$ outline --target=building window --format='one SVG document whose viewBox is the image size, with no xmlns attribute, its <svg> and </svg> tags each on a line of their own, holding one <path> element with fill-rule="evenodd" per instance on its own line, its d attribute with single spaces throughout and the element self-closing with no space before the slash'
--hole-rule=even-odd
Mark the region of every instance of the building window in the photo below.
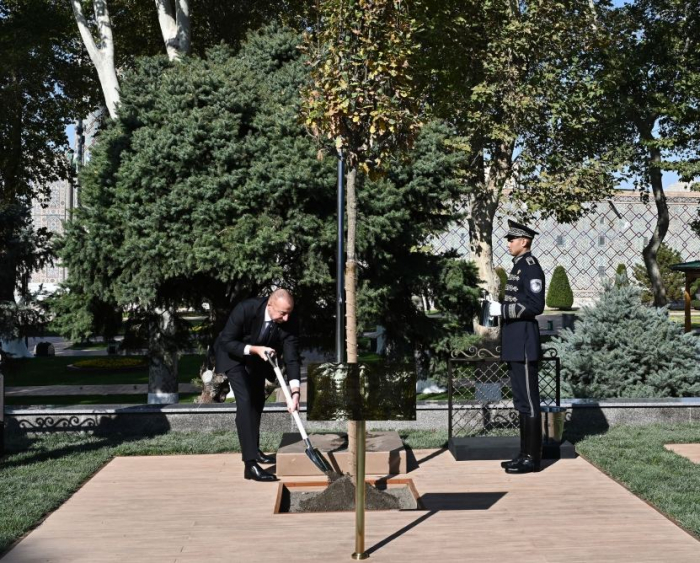
<svg viewBox="0 0 700 563">
<path fill-rule="evenodd" d="M 606 273 L 606 269 L 605 266 L 598 266 L 598 273 L 600 277 L 605 277 Z"/>
<path fill-rule="evenodd" d="M 565 239 L 563 235 L 557 235 L 556 240 L 557 247 L 558 246 L 565 246 Z"/>
<path fill-rule="evenodd" d="M 60 216 L 56 215 L 49 215 L 47 223 L 47 227 L 50 232 L 62 232 L 62 224 Z"/>
<path fill-rule="evenodd" d="M 52 185 L 50 193 L 50 199 L 49 203 L 51 207 L 59 207 L 61 203 L 60 193 L 61 189 L 61 185 Z"/>
<path fill-rule="evenodd" d="M 598 240 L 598 246 L 604 246 L 606 242 L 606 239 L 604 235 L 599 235 Z"/>
</svg>

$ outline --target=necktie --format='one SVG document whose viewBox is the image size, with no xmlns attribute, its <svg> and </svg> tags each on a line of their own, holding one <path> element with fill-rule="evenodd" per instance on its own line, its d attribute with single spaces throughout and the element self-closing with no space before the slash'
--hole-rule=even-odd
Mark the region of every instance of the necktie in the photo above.
<svg viewBox="0 0 700 563">
<path fill-rule="evenodd" d="M 271 333 L 272 321 L 266 321 L 263 326 L 258 339 L 260 344 L 267 344 Z"/>
</svg>

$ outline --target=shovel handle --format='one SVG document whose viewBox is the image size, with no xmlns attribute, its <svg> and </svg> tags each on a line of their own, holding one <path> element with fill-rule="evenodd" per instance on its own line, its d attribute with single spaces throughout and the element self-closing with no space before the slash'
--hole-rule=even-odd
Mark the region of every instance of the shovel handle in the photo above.
<svg viewBox="0 0 700 563">
<path fill-rule="evenodd" d="M 272 366 L 289 407 L 293 404 L 293 401 L 287 384 L 275 358 L 267 352 L 264 352 L 269 362 Z M 308 436 L 303 427 L 298 411 L 292 411 L 292 416 L 295 422 L 303 440 L 307 441 Z"/>
</svg>

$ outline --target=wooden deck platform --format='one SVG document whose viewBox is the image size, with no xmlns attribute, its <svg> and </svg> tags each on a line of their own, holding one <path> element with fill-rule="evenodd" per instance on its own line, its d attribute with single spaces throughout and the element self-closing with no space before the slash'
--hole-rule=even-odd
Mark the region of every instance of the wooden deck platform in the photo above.
<svg viewBox="0 0 700 563">
<path fill-rule="evenodd" d="M 686 458 L 695 463 L 700 464 L 700 444 L 666 444 L 664 447 L 668 450 L 676 453 Z"/>
<path fill-rule="evenodd" d="M 447 451 L 414 451 L 419 466 L 401 477 L 412 479 L 426 509 L 422 511 L 367 512 L 366 521 L 366 547 L 373 562 L 501 562 L 513 559 L 522 563 L 635 562 L 700 562 L 700 542 L 579 457 L 550 463 L 541 474 L 505 475 L 497 461 L 456 462 Z M 146 563 L 272 563 L 353 561 L 350 556 L 354 549 L 354 513 L 273 514 L 278 485 L 244 481 L 240 454 L 116 458 L 94 476 L 88 483 L 5 556 L 1 563 L 105 563 L 109 562 Z"/>
</svg>

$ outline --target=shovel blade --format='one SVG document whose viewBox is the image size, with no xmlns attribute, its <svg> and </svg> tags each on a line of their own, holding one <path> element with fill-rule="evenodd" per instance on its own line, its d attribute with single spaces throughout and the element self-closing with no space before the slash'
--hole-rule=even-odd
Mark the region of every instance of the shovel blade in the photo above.
<svg viewBox="0 0 700 563">
<path fill-rule="evenodd" d="M 305 451 L 306 454 L 315 466 L 322 472 L 327 474 L 333 470 L 328 464 L 320 453 L 314 448 L 307 448 Z"/>
</svg>

